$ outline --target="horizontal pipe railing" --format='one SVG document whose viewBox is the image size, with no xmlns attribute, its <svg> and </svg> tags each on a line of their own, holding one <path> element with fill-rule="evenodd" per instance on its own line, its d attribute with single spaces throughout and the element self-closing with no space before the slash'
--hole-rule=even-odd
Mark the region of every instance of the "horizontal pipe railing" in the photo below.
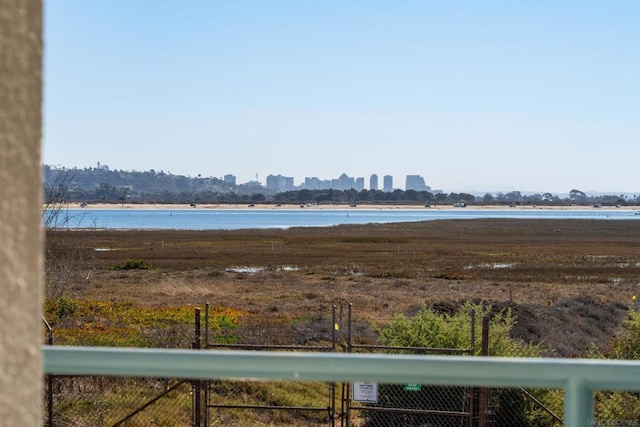
<svg viewBox="0 0 640 427">
<path fill-rule="evenodd" d="M 515 388 L 524 387 L 561 388 L 565 390 L 565 425 L 572 427 L 596 425 L 593 419 L 593 390 L 640 390 L 640 362 L 587 359 L 513 358 L 458 356 L 301 353 L 279 352 L 203 351 L 184 350 L 44 346 L 44 370 L 45 374 L 188 378 L 193 379 L 256 379 L 339 382 L 344 381 L 365 381 L 383 383 L 415 383 L 437 385 L 455 385 Z"/>
</svg>

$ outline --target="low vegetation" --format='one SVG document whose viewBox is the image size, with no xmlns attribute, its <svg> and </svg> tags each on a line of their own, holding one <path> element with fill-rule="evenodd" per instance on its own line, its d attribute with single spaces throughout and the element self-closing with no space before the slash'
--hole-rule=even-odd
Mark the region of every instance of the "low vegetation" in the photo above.
<svg viewBox="0 0 640 427">
<path fill-rule="evenodd" d="M 54 329 L 56 345 L 86 345 L 127 347 L 190 348 L 194 338 L 195 306 L 172 306 L 159 307 L 143 306 L 129 302 L 100 301 L 63 297 L 54 301 L 48 301 L 45 305 L 45 316 Z M 210 308 L 209 326 L 214 331 L 223 328 L 227 331 L 237 328 L 248 313 L 227 307 L 220 306 Z"/>
<path fill-rule="evenodd" d="M 113 270 L 147 270 L 152 268 L 152 266 L 143 260 L 136 260 L 130 259 L 120 263 L 115 264 L 110 267 Z"/>
<path fill-rule="evenodd" d="M 494 356 L 517 357 L 539 357 L 545 353 L 543 345 L 529 343 L 512 338 L 511 333 L 516 321 L 509 307 L 495 312 L 487 304 L 465 302 L 453 313 L 442 312 L 429 307 L 422 307 L 414 316 L 396 315 L 389 325 L 380 331 L 380 338 L 384 345 L 439 348 L 468 349 L 467 354 L 472 348 L 475 355 L 480 355 L 482 349 L 481 334 L 483 318 L 490 317 L 489 331 L 488 354 Z M 494 421 L 499 425 L 552 425 L 553 421 L 543 408 L 548 408 L 551 404 L 557 411 L 558 390 L 538 390 L 532 391 L 539 403 L 529 400 L 518 391 L 506 390 L 496 390 L 491 395 L 491 402 Z M 460 387 L 433 387 L 425 386 L 413 394 L 414 398 L 429 402 L 434 407 L 461 411 L 464 407 L 451 407 L 451 402 L 464 402 L 468 389 Z M 374 413 L 368 414 L 366 425 L 402 425 L 406 414 Z M 394 401 L 401 395 L 401 385 L 381 385 L 379 393 L 383 400 Z M 428 415 L 411 418 L 412 423 L 427 425 L 438 418 Z M 474 330 L 479 332 L 472 338 L 470 323 L 475 322 Z M 397 402 L 393 405 L 401 407 L 402 402 Z"/>
<path fill-rule="evenodd" d="M 44 310 L 58 344 L 189 348 L 193 340 L 194 309 L 211 303 L 211 336 L 221 344 L 252 340 L 259 343 L 266 331 L 278 331 L 275 342 L 316 343 L 325 339 L 318 333 L 327 327 L 317 319 L 325 318 L 335 304 L 342 320 L 348 303 L 353 305 L 357 339 L 365 343 L 379 342 L 418 345 L 469 346 L 469 334 L 463 326 L 472 307 L 481 316 L 491 311 L 493 316 L 491 354 L 508 354 L 583 357 L 637 358 L 640 346 L 640 317 L 635 296 L 640 295 L 640 230 L 636 221 L 526 220 L 471 220 L 282 230 L 186 231 L 49 230 L 46 241 L 61 243 L 47 247 L 47 259 L 60 260 L 74 247 L 83 258 L 83 271 L 68 275 L 62 293 L 48 299 Z M 274 402 L 297 405 L 299 395 L 283 384 L 220 384 L 219 402 Z M 602 419 L 632 419 L 639 402 L 633 393 L 598 393 L 598 409 Z M 520 398 L 508 402 L 530 426 L 545 416 L 522 404 Z M 561 416 L 562 397 L 534 389 L 532 393 Z M 310 418 L 272 413 L 262 423 L 282 417 L 281 424 L 310 425 Z M 326 405 L 324 390 L 320 384 L 308 404 Z M 231 424 L 237 425 L 246 413 L 218 411 Z M 99 395 L 101 402 L 119 398 Z"/>
</svg>

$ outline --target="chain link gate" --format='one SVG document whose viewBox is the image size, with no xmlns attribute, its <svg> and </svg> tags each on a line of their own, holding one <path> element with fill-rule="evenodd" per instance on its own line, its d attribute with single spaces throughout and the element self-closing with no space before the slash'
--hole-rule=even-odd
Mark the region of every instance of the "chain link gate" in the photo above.
<svg viewBox="0 0 640 427">
<path fill-rule="evenodd" d="M 391 384 L 353 383 L 342 387 L 342 400 L 346 411 L 341 426 L 375 427 L 398 426 L 429 426 L 458 427 L 473 426 L 474 414 L 478 412 L 478 391 L 470 387 L 444 386 L 432 386 L 421 384 Z M 352 331 L 352 305 L 349 303 L 347 325 L 347 353 L 376 352 L 403 354 L 430 354 L 473 355 L 475 339 L 475 313 L 471 317 L 471 348 L 460 349 L 448 348 L 408 347 L 358 344 L 354 343 Z"/>
<path fill-rule="evenodd" d="M 195 427 L 207 427 L 211 425 L 250 425 L 262 424 L 269 425 L 273 422 L 280 424 L 295 423 L 311 426 L 335 426 L 336 415 L 336 383 L 302 382 L 288 382 L 209 380 L 200 382 L 196 389 L 196 401 L 200 400 L 202 404 L 195 404 L 196 418 Z M 205 305 L 204 345 L 195 344 L 194 348 L 209 349 L 218 349 L 291 351 L 336 352 L 337 339 L 336 306 L 332 306 L 332 316 L 330 323 L 324 319 L 314 319 L 314 326 L 326 334 L 320 334 L 314 337 L 314 341 L 329 342 L 325 345 L 291 344 L 291 335 L 297 335 L 280 317 L 264 318 L 253 321 L 249 319 L 243 326 L 243 332 L 233 338 L 241 336 L 245 342 L 240 343 L 229 336 L 234 333 L 219 327 L 219 334 L 215 336 L 210 335 L 209 314 L 209 303 Z M 200 321 L 198 308 L 196 312 L 196 337 L 199 336 Z M 317 403 L 322 399 L 326 402 L 326 406 L 322 406 Z M 238 404 L 237 400 L 245 400 L 244 404 Z M 252 420 L 247 421 L 247 414 L 251 415 Z M 294 403 L 290 400 L 296 396 Z"/>
</svg>

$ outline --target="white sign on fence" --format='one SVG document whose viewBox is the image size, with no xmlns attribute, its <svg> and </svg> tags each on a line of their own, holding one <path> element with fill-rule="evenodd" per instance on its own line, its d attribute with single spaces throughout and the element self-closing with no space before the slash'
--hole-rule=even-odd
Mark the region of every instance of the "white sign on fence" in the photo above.
<svg viewBox="0 0 640 427">
<path fill-rule="evenodd" d="M 377 402 L 377 398 L 378 384 L 369 382 L 353 382 L 352 388 L 353 392 L 352 400 L 356 402 Z"/>
</svg>

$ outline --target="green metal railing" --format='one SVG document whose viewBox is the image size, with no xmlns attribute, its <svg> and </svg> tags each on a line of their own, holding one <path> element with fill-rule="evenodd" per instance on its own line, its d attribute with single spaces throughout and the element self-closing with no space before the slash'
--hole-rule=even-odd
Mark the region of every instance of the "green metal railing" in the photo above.
<svg viewBox="0 0 640 427">
<path fill-rule="evenodd" d="M 331 382 L 350 381 L 364 381 L 384 383 L 417 383 L 439 385 L 470 385 L 484 387 L 524 387 L 561 388 L 565 389 L 564 416 L 566 426 L 581 427 L 596 425 L 594 419 L 593 391 L 598 390 L 640 390 L 640 362 L 585 359 L 518 358 L 350 354 L 173 350 L 107 348 L 87 347 L 48 347 L 44 346 L 44 370 L 46 374 L 73 375 L 102 375 L 148 377 L 167 377 L 197 379 L 260 379 L 304 381 L 315 380 Z"/>
</svg>

